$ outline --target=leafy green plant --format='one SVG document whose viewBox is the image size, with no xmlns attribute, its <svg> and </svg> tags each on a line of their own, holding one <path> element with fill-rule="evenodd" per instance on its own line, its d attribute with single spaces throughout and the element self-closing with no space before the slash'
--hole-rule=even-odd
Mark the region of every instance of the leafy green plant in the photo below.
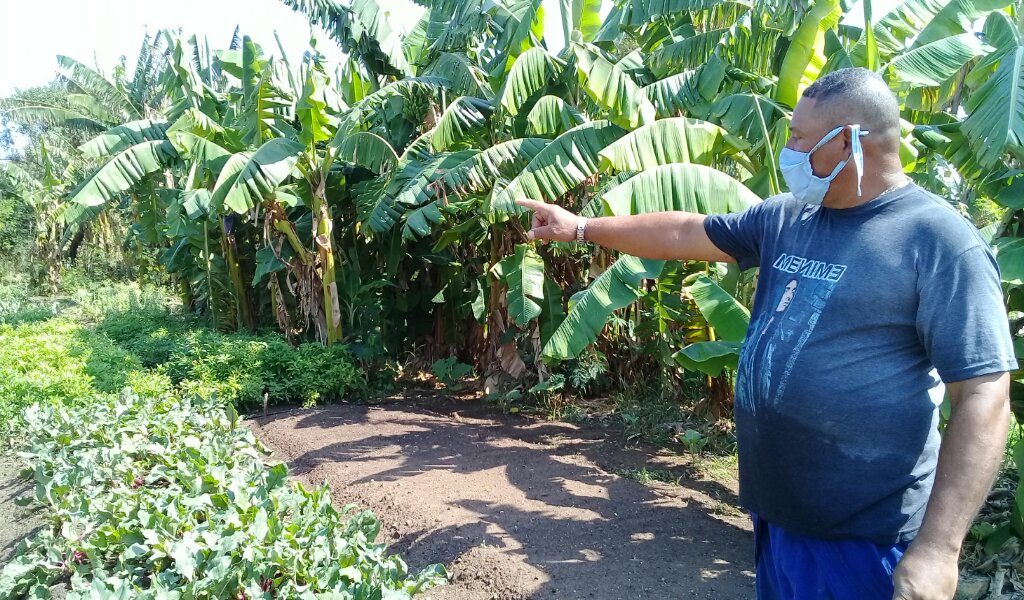
<svg viewBox="0 0 1024 600">
<path fill-rule="evenodd" d="M 695 454 L 701 454 L 709 442 L 708 438 L 695 429 L 689 428 L 674 436 L 674 439 L 684 446 L 688 452 Z"/>
<path fill-rule="evenodd" d="M 495 391 L 485 395 L 484 400 L 488 402 L 493 402 L 503 411 L 509 414 L 518 414 L 522 412 L 524 403 L 528 398 L 519 388 L 514 388 L 506 391 Z"/>
<path fill-rule="evenodd" d="M 97 332 L 106 336 L 136 356 L 144 366 L 152 368 L 169 361 L 174 353 L 183 351 L 183 342 L 181 336 L 197 326 L 187 316 L 171 312 L 165 309 L 138 309 L 134 310 L 118 310 L 106 314 L 96 327 Z"/>
<path fill-rule="evenodd" d="M 158 294 L 150 296 L 136 286 L 108 286 L 106 302 L 82 312 L 77 303 L 64 311 L 65 316 L 53 317 L 49 309 L 19 324 L 0 324 L 0 438 L 8 438 L 18 431 L 22 410 L 33 403 L 73 405 L 103 394 L 115 394 L 128 386 L 148 395 L 164 394 L 176 387 L 183 392 L 217 396 L 242 408 L 253 408 L 267 403 L 297 403 L 309 406 L 318 402 L 335 401 L 361 393 L 366 387 L 364 374 L 343 345 L 327 348 L 309 342 L 293 347 L 277 334 L 254 335 L 226 334 L 198 326 L 195 321 L 161 307 L 165 299 Z M 75 294 L 87 298 L 101 291 L 84 291 Z M 92 329 L 87 322 L 99 319 L 99 323 Z"/>
<path fill-rule="evenodd" d="M 171 343 L 175 345 L 167 360 L 158 367 L 159 372 L 164 373 L 185 392 L 206 395 L 214 394 L 241 407 L 252 407 L 262 403 L 265 395 L 271 403 L 299 403 L 310 405 L 320 401 L 337 401 L 363 389 L 364 378 L 345 347 L 340 345 L 328 347 L 308 342 L 294 348 L 276 334 L 257 336 L 242 334 L 224 334 L 203 328 L 186 331 Z M 157 339 L 162 339 L 160 330 L 156 330 Z"/>
<path fill-rule="evenodd" d="M 431 367 L 431 371 L 437 379 L 449 389 L 456 388 L 460 383 L 463 378 L 473 373 L 473 366 L 459 362 L 456 357 L 452 356 L 435 361 Z"/>
<path fill-rule="evenodd" d="M 702 372 L 714 377 L 720 375 L 724 368 L 736 369 L 742 342 L 748 328 L 750 315 L 748 310 L 710 278 L 704 275 L 698 275 L 687 289 L 702 316 L 713 330 L 717 339 L 695 342 L 688 345 L 674 355 L 676 362 L 688 369 Z"/>
<path fill-rule="evenodd" d="M 112 313 L 141 311 L 148 314 L 167 312 L 170 299 L 166 289 L 155 285 L 132 282 L 118 283 L 87 281 L 80 286 L 72 289 L 69 296 L 74 308 L 73 315 L 89 323 L 100 322 Z"/>
<path fill-rule="evenodd" d="M 400 557 L 386 554 L 385 545 L 374 543 L 381 526 L 371 511 L 335 510 L 325 486 L 311 490 L 288 482 L 286 465 L 265 466 L 263 449 L 248 429 L 238 426 L 236 413 L 218 401 L 144 398 L 128 392 L 118 397 L 98 398 L 85 409 L 35 405 L 26 413 L 27 445 L 20 454 L 34 483 L 34 493 L 24 501 L 45 508 L 48 525 L 18 545 L 14 558 L 0 571 L 0 597 L 48 597 L 50 584 L 67 582 L 69 599 L 108 598 L 324 598 L 351 600 L 371 598 L 405 599 L 447 579 L 440 564 L 411 575 Z"/>
<path fill-rule="evenodd" d="M 586 396 L 592 396 L 607 391 L 610 385 L 608 374 L 608 358 L 598 350 L 589 350 L 570 360 L 565 363 L 565 370 L 564 383 L 577 393 Z"/>
<path fill-rule="evenodd" d="M 1010 460 L 1016 469 L 999 474 L 994 491 L 971 529 L 971 536 L 980 544 L 982 552 L 986 557 L 998 554 L 1012 538 L 1024 539 L 1024 487 L 1021 483 L 1020 475 L 1024 466 L 1024 438 L 1020 434 L 1020 429 L 1018 424 L 1015 439 L 1011 439 L 1009 448 Z"/>
<path fill-rule="evenodd" d="M 25 275 L 11 271 L 0 276 L 0 321 L 5 321 L 12 315 L 19 312 L 23 309 L 31 294 L 29 288 L 28 279 Z"/>
<path fill-rule="evenodd" d="M 22 410 L 35 403 L 52 405 L 88 402 L 97 395 L 116 393 L 128 385 L 137 384 L 154 394 L 169 389 L 169 382 L 145 372 L 137 359 L 104 336 L 97 334 L 66 318 L 60 317 L 38 322 L 31 322 L 18 325 L 0 325 L 0 438 L 7 438 L 19 431 Z"/>
</svg>

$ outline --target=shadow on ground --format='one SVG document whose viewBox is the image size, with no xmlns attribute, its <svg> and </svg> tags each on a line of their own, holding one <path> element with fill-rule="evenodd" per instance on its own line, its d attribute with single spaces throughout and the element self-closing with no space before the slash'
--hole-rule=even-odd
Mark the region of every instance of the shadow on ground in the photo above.
<svg viewBox="0 0 1024 600">
<path fill-rule="evenodd" d="M 21 540 L 38 529 L 42 522 L 39 514 L 29 509 L 17 506 L 15 502 L 17 498 L 32 493 L 31 482 L 20 478 L 19 474 L 23 466 L 14 456 L 3 453 L 0 457 L 0 565 L 6 563 Z"/>
<path fill-rule="evenodd" d="M 483 406 L 437 400 L 369 407 L 345 405 L 255 419 L 249 424 L 278 457 L 289 462 L 293 475 L 314 483 L 329 482 L 339 504 L 351 502 L 374 509 L 384 523 L 384 539 L 415 568 L 439 561 L 452 567 L 453 584 L 428 594 L 431 598 L 454 600 L 494 598 L 712 598 L 722 600 L 753 597 L 752 544 L 748 522 L 731 507 L 737 500 L 730 486 L 698 478 L 683 460 L 667 458 L 649 449 L 625 449 L 605 432 L 564 423 L 540 422 L 521 417 L 495 417 Z M 613 474 L 620 470 L 654 464 L 681 477 L 679 485 L 645 485 Z"/>
</svg>

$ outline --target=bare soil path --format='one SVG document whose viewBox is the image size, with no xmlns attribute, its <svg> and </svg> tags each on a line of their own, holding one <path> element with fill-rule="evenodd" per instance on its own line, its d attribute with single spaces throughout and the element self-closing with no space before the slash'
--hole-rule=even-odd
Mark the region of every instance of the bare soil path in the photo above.
<svg viewBox="0 0 1024 600">
<path fill-rule="evenodd" d="M 30 483 L 18 477 L 23 465 L 13 454 L 0 454 L 0 565 L 5 564 L 11 556 L 19 541 L 37 529 L 42 524 L 39 515 L 30 509 L 17 506 L 15 500 L 19 497 L 29 494 L 32 490 Z"/>
<path fill-rule="evenodd" d="M 280 460 L 289 461 L 293 477 L 314 484 L 329 482 L 337 503 L 354 503 L 373 509 L 383 522 L 382 537 L 415 568 L 438 562 L 449 566 L 454 581 L 427 594 L 432 600 L 460 600 L 693 598 L 725 600 L 753 598 L 753 552 L 749 521 L 728 506 L 735 504 L 735 486 L 699 478 L 683 459 L 649 449 L 627 449 L 604 430 L 514 416 L 498 416 L 486 406 L 437 398 L 373 406 L 341 405 L 315 410 L 296 410 L 251 420 L 247 423 Z M 670 470 L 681 479 L 679 483 L 646 485 L 614 473 L 644 467 Z"/>
</svg>

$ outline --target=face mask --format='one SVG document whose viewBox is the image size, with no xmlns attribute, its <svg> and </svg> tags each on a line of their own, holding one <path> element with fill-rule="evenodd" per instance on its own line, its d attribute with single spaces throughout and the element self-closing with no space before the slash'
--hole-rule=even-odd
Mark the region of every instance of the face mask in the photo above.
<svg viewBox="0 0 1024 600">
<path fill-rule="evenodd" d="M 807 152 L 801 152 L 786 148 L 782 149 L 779 159 L 779 166 L 783 176 L 792 194 L 799 200 L 810 205 L 821 205 L 831 183 L 842 169 L 846 166 L 850 158 L 844 160 L 837 165 L 829 176 L 822 178 L 815 176 L 812 169 L 810 157 L 819 148 L 842 132 L 843 126 L 834 129 L 827 134 Z M 859 137 L 869 134 L 869 131 L 861 131 L 859 125 L 855 124 L 851 127 L 853 137 L 851 154 L 857 173 L 857 194 L 861 196 L 861 180 L 863 173 L 863 152 Z"/>
</svg>

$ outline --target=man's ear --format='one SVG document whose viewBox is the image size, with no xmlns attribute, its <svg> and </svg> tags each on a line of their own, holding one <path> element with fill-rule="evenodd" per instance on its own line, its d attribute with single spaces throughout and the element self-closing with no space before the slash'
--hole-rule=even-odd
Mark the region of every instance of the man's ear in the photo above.
<svg viewBox="0 0 1024 600">
<path fill-rule="evenodd" d="M 853 129 L 852 125 L 848 125 L 843 128 L 842 137 L 844 146 L 843 147 L 844 152 L 848 151 L 852 152 L 852 147 Z"/>
</svg>

